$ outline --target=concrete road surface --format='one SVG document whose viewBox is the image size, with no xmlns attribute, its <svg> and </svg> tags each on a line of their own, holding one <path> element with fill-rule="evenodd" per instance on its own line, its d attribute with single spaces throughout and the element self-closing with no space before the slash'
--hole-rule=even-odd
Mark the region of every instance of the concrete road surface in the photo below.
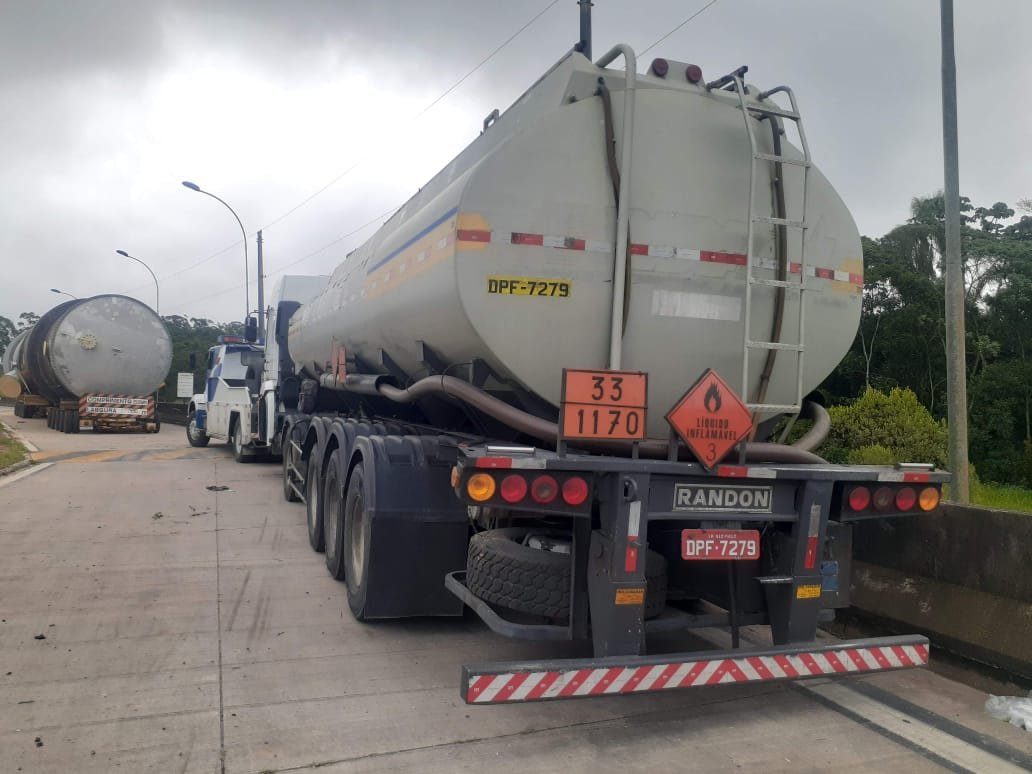
<svg viewBox="0 0 1032 774">
<path fill-rule="evenodd" d="M 923 669 L 834 682 L 713 687 L 685 692 L 496 707 L 469 707 L 459 697 L 459 665 L 475 661 L 584 654 L 573 647 L 514 642 L 494 635 L 474 618 L 359 624 L 349 614 L 343 590 L 308 546 L 303 506 L 282 501 L 279 465 L 234 463 L 226 446 L 189 449 L 182 428 L 167 426 L 156 435 L 61 435 L 38 420 L 18 420 L 0 408 L 0 418 L 37 446 L 40 465 L 0 482 L 0 772 L 384 772 L 873 771 L 1020 771 L 1032 764 L 1032 735 L 986 716 L 984 694 Z"/>
</svg>

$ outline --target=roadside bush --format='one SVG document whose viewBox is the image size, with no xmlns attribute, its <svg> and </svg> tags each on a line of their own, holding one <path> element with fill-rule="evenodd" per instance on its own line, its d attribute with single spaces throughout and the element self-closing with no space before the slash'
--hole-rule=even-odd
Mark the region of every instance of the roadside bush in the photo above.
<svg viewBox="0 0 1032 774">
<path fill-rule="evenodd" d="M 893 388 L 888 394 L 869 388 L 851 405 L 829 407 L 832 426 L 827 439 L 818 452 L 832 462 L 860 464 L 892 464 L 898 462 L 926 462 L 945 467 L 947 460 L 947 436 L 944 424 L 936 421 L 918 400 L 916 394 L 908 389 Z"/>
<path fill-rule="evenodd" d="M 847 455 L 847 463 L 854 465 L 893 465 L 896 461 L 892 451 L 884 446 L 876 444 L 850 450 Z"/>
</svg>

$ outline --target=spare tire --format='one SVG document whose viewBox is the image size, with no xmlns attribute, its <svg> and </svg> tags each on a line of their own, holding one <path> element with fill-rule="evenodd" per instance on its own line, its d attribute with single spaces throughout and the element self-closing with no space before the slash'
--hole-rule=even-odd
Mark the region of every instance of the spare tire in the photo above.
<svg viewBox="0 0 1032 774">
<path fill-rule="evenodd" d="M 537 528 L 508 528 L 481 532 L 471 537 L 468 553 L 466 583 L 472 594 L 485 601 L 511 610 L 552 618 L 568 618 L 570 610 L 572 555 L 526 546 L 521 542 L 528 534 L 542 532 Z M 667 583 L 666 560 L 660 553 L 649 550 L 646 555 L 646 587 L 645 618 L 657 617 L 665 606 Z"/>
</svg>

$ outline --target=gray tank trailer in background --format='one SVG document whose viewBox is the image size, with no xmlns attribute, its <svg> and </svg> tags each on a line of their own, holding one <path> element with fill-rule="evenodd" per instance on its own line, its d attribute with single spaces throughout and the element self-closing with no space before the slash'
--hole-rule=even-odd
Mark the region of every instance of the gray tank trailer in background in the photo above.
<svg viewBox="0 0 1032 774">
<path fill-rule="evenodd" d="M 15 400 L 15 415 L 27 418 L 45 415 L 49 426 L 64 432 L 78 432 L 83 425 L 98 430 L 158 429 L 154 394 L 169 370 L 172 354 L 172 341 L 160 317 L 145 304 L 125 296 L 107 294 L 64 302 L 46 312 L 33 327 L 17 335 L 3 354 L 0 396 Z"/>
</svg>

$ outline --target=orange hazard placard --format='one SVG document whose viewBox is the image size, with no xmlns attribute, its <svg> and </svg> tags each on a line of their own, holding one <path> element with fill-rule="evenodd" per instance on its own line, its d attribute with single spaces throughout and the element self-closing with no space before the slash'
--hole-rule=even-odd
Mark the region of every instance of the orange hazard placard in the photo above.
<svg viewBox="0 0 1032 774">
<path fill-rule="evenodd" d="M 704 373 L 666 416 L 667 421 L 705 467 L 711 469 L 750 431 L 752 424 L 751 412 L 721 377 L 708 368 Z"/>
<path fill-rule="evenodd" d="M 561 440 L 644 440 L 646 436 L 647 376 L 640 372 L 564 369 L 560 421 Z"/>
</svg>

